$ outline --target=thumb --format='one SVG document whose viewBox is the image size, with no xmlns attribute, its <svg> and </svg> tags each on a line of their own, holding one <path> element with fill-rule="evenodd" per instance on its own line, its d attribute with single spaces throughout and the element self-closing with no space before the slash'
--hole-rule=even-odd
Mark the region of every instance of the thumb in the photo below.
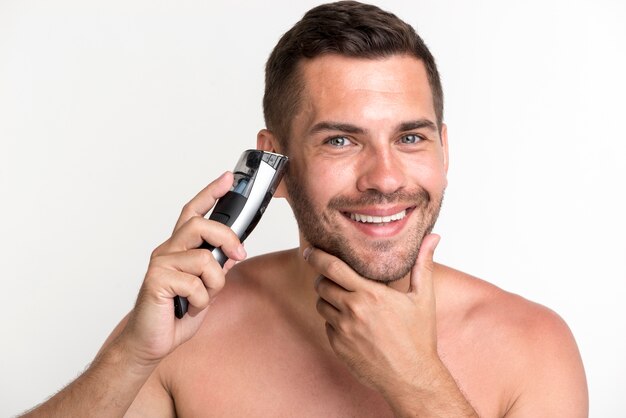
<svg viewBox="0 0 626 418">
<path fill-rule="evenodd" d="M 436 248 L 441 238 L 439 235 L 433 234 L 428 234 L 422 241 L 416 262 L 411 271 L 410 283 L 408 293 L 417 293 L 422 294 L 427 293 L 432 294 L 433 292 L 432 278 L 434 267 L 433 256 Z"/>
</svg>

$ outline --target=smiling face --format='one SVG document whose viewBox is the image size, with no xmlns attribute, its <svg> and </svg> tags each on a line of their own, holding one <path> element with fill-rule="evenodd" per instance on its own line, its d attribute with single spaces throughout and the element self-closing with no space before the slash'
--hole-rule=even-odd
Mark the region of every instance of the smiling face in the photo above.
<svg viewBox="0 0 626 418">
<path fill-rule="evenodd" d="M 289 141 L 290 168 L 285 180 L 291 204 L 303 238 L 311 244 L 341 258 L 363 277 L 388 283 L 406 276 L 415 262 L 423 236 L 430 232 L 437 218 L 446 185 L 447 157 L 446 126 L 439 132 L 426 72 L 422 62 L 413 57 L 398 55 L 374 60 L 351 58 L 335 55 L 324 55 L 301 63 L 300 70 L 305 85 L 300 108 L 292 123 Z"/>
</svg>

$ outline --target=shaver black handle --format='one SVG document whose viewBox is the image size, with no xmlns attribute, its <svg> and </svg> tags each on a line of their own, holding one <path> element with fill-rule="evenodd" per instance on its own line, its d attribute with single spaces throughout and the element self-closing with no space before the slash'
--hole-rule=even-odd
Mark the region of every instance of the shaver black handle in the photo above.
<svg viewBox="0 0 626 418">
<path fill-rule="evenodd" d="M 188 309 L 188 302 L 187 298 L 179 296 L 175 296 L 174 299 L 174 309 L 176 318 L 180 319 L 184 316 Z"/>
<path fill-rule="evenodd" d="M 246 199 L 240 194 L 229 190 L 221 199 L 220 197 L 208 219 L 221 223 L 230 227 L 234 221 L 231 215 L 240 213 L 242 208 L 246 203 Z M 181 319 L 188 310 L 188 302 L 187 298 L 179 296 L 174 296 L 174 311 L 177 318 Z M 215 247 L 204 241 L 199 248 L 208 250 L 212 252 L 214 257 L 222 268 L 228 259 L 221 249 Z M 248 232 L 255 226 L 258 221 L 255 216 L 246 231 Z M 263 202 L 264 206 L 268 203 L 271 198 L 271 193 Z M 245 232 L 244 235 L 239 238 L 242 243 L 248 234 Z M 260 218 L 261 212 L 256 216 Z"/>
</svg>

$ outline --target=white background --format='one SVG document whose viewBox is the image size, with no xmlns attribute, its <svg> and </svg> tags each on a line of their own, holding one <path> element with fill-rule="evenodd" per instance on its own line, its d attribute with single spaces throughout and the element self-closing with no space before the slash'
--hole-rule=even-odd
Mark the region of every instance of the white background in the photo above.
<svg viewBox="0 0 626 418">
<path fill-rule="evenodd" d="M 263 65 L 276 40 L 314 3 L 289 1 L 44 1 L 0 1 L 0 280 L 3 304 L 0 317 L 0 416 L 12 415 L 38 403 L 70 381 L 87 366 L 106 336 L 132 305 L 153 248 L 166 239 L 183 204 L 215 176 L 232 167 L 243 149 L 255 147 L 255 134 L 262 126 Z M 626 372 L 626 236 L 624 100 L 626 96 L 626 14 L 622 0 L 505 2 L 494 1 L 379 1 L 381 5 L 416 26 L 438 60 L 446 97 L 446 120 L 449 126 L 451 162 L 447 195 L 437 231 L 443 237 L 436 259 L 548 306 L 565 318 L 577 338 L 588 375 L 592 417 L 626 417 L 623 383 Z M 297 230 L 285 201 L 275 200 L 246 246 L 252 255 L 297 245 Z"/>
</svg>

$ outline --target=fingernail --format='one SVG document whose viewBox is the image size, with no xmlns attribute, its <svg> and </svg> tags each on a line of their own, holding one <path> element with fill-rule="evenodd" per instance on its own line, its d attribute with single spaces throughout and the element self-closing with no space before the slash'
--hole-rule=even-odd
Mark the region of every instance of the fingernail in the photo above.
<svg viewBox="0 0 626 418">
<path fill-rule="evenodd" d="M 312 250 L 312 248 L 310 247 L 306 247 L 303 252 L 303 256 L 305 260 L 308 260 L 308 258 Z"/>
<path fill-rule="evenodd" d="M 247 254 L 243 246 L 243 245 L 240 244 L 237 249 L 236 251 L 238 255 L 239 255 L 241 259 L 243 259 L 247 257 Z"/>
</svg>

